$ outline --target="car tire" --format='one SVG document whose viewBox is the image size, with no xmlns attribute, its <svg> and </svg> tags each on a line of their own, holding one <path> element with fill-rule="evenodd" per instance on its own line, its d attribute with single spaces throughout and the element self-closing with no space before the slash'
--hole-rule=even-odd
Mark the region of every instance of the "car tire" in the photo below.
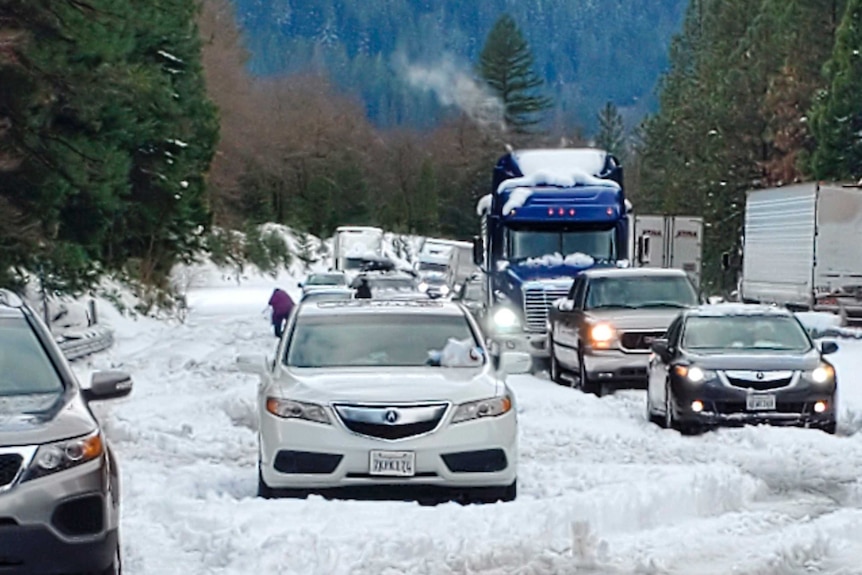
<svg viewBox="0 0 862 575">
<path fill-rule="evenodd" d="M 563 371 L 560 366 L 559 362 L 555 356 L 553 348 L 553 340 L 549 340 L 549 351 L 550 353 L 549 364 L 550 379 L 554 382 L 560 385 L 569 385 L 569 382 L 562 377 Z"/>
<path fill-rule="evenodd" d="M 832 435 L 836 434 L 836 430 L 837 426 L 836 421 L 832 421 L 822 426 L 821 429 L 828 434 Z"/>
<path fill-rule="evenodd" d="M 676 429 L 676 423 L 673 415 L 672 400 L 672 391 L 668 382 L 665 387 L 665 411 L 663 419 L 661 423 L 662 427 L 666 429 Z"/>
<path fill-rule="evenodd" d="M 517 479 L 512 484 L 502 487 L 487 487 L 475 488 L 463 494 L 460 500 L 463 504 L 477 503 L 482 504 L 491 504 L 499 502 L 509 502 L 515 500 L 517 496 Z"/>
<path fill-rule="evenodd" d="M 266 499 L 273 499 L 278 497 L 276 490 L 268 486 L 265 482 L 259 468 L 258 488 L 257 493 L 258 497 Z"/>
<path fill-rule="evenodd" d="M 654 412 L 652 403 L 649 396 L 649 388 L 647 392 L 646 413 L 647 419 L 650 423 L 658 426 L 663 428 L 663 418 L 659 415 Z"/>
<path fill-rule="evenodd" d="M 596 382 L 591 381 L 587 375 L 583 352 L 579 352 L 578 356 L 579 362 L 578 388 L 583 392 L 593 394 L 601 398 L 602 386 Z"/>
</svg>

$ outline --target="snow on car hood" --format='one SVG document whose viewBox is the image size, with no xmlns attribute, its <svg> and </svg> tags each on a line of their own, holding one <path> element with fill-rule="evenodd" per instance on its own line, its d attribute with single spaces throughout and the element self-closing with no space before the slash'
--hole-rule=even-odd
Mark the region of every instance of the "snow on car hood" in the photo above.
<svg viewBox="0 0 862 575">
<path fill-rule="evenodd" d="M 456 404 L 496 396 L 500 384 L 488 368 L 450 368 L 436 367 L 390 368 L 373 367 L 363 368 L 292 368 L 282 367 L 276 386 L 284 398 L 318 403 L 341 402 L 365 402 L 384 403 L 442 401 L 450 401 Z"/>
<path fill-rule="evenodd" d="M 690 352 L 689 358 L 692 363 L 704 369 L 725 370 L 769 371 L 810 370 L 814 369 L 821 363 L 820 354 L 815 350 L 805 353 L 765 350 L 761 352 L 735 352 L 729 350 L 723 353 L 704 355 L 699 355 L 695 352 Z"/>
</svg>

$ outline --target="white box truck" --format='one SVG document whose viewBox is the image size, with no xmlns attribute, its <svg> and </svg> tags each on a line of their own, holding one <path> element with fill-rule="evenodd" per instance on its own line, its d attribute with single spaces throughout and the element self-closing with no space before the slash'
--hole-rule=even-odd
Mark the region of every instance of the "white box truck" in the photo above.
<svg viewBox="0 0 862 575">
<path fill-rule="evenodd" d="M 681 269 L 687 273 L 694 284 L 699 287 L 701 282 L 702 260 L 703 218 L 687 216 L 647 215 L 634 215 L 633 220 L 633 237 L 636 243 L 634 251 L 636 267 Z"/>
<path fill-rule="evenodd" d="M 368 259 L 383 258 L 383 244 L 384 234 L 382 229 L 376 227 L 356 226 L 343 226 L 336 229 L 333 241 L 333 269 L 350 273 L 358 272 L 364 260 Z"/>
<path fill-rule="evenodd" d="M 779 304 L 795 309 L 839 312 L 850 324 L 862 320 L 862 191 L 859 187 L 830 183 L 809 182 L 782 187 L 750 191 L 747 196 L 745 216 L 740 297 L 743 301 Z"/>
</svg>

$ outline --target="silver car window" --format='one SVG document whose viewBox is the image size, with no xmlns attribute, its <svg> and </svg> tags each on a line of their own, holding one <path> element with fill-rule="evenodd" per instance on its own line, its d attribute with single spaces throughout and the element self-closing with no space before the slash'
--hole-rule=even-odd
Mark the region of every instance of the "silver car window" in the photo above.
<svg viewBox="0 0 862 575">
<path fill-rule="evenodd" d="M 429 365 L 429 354 L 443 349 L 450 339 L 467 340 L 479 345 L 465 316 L 426 316 L 390 314 L 357 314 L 345 317 L 298 317 L 291 333 L 285 362 L 288 366 L 310 368 L 372 366 L 408 367 Z"/>
<path fill-rule="evenodd" d="M 46 352 L 24 318 L 2 318 L 0 322 L 0 397 L 53 393 L 63 392 L 63 383 Z"/>
</svg>

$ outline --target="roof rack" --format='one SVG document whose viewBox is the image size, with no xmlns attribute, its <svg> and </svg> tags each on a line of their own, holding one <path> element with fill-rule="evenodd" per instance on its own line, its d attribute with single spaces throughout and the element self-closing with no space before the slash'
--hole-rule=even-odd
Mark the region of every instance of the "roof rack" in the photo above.
<svg viewBox="0 0 862 575">
<path fill-rule="evenodd" d="M 24 302 L 20 296 L 13 292 L 7 289 L 0 288 L 0 305 L 8 307 L 16 308 L 20 308 L 24 307 Z"/>
</svg>

